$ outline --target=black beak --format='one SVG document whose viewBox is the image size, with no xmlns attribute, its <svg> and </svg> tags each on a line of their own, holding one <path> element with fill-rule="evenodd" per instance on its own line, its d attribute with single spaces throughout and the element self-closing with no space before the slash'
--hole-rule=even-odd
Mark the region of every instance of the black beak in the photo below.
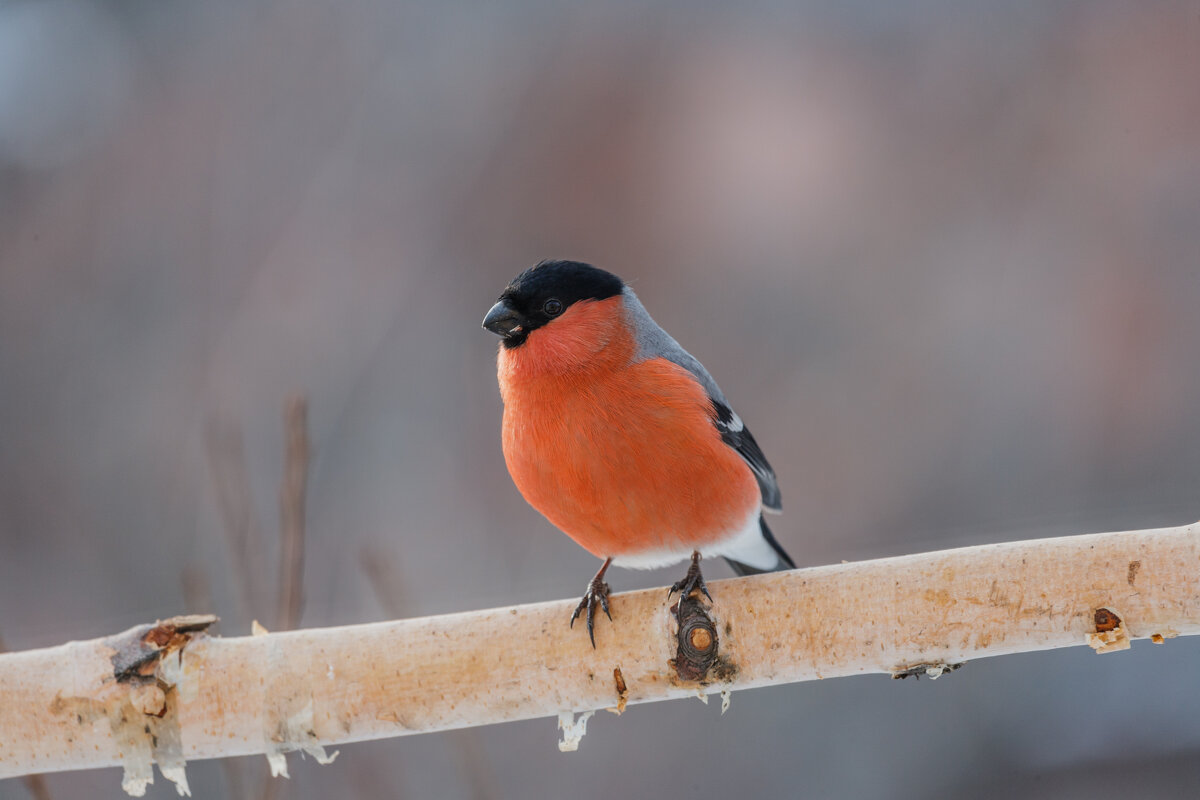
<svg viewBox="0 0 1200 800">
<path fill-rule="evenodd" d="M 508 337 L 523 324 L 523 317 L 502 299 L 492 307 L 483 320 L 482 326 L 489 331 L 503 337 Z"/>
</svg>

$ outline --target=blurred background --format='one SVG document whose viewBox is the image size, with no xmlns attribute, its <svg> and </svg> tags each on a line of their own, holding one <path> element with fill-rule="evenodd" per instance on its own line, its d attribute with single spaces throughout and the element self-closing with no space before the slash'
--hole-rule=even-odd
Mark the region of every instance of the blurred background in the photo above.
<svg viewBox="0 0 1200 800">
<path fill-rule="evenodd" d="M 185 611 L 215 611 L 224 635 L 246 634 L 252 618 L 275 628 L 284 402 L 296 392 L 309 397 L 312 450 L 302 626 L 324 626 L 579 596 L 597 563 L 524 503 L 502 465 L 493 339 L 479 322 L 507 280 L 542 257 L 585 259 L 629 279 L 656 318 L 711 369 L 776 466 L 785 500 L 775 532 L 801 564 L 812 565 L 1007 540 L 1190 523 L 1200 518 L 1200 15 L 1195 2 L 895 2 L 702 4 L 682 2 L 447 4 L 36 0 L 0 4 L 0 634 L 10 650 L 94 637 Z M 1177 798 L 1200 793 L 1200 641 L 1181 639 L 1100 658 L 1085 648 L 980 661 L 936 683 L 872 676 L 737 692 L 729 713 L 688 700 L 595 717 L 578 753 L 559 754 L 553 719 L 345 746 L 331 767 L 291 757 L 292 780 L 274 787 L 277 798 L 460 798 L 744 796 L 879 798 Z M 196 797 L 262 796 L 263 758 L 189 765 Z M 44 788 L 55 798 L 122 798 L 118 771 L 48 775 Z M 675 574 L 616 572 L 613 591 L 666 584 Z M 2 800 L 29 797 L 26 783 L 0 781 Z M 150 796 L 175 796 L 160 778 Z"/>
</svg>

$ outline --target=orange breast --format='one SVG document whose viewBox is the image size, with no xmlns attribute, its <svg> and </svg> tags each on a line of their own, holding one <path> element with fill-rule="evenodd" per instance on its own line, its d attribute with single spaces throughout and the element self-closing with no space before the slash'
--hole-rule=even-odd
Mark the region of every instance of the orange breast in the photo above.
<svg viewBox="0 0 1200 800">
<path fill-rule="evenodd" d="M 630 363 L 637 348 L 622 318 L 620 298 L 574 305 L 559 319 L 532 333 L 521 347 L 500 351 L 499 376 L 504 401 L 503 448 L 509 471 L 526 500 L 587 550 L 600 557 L 632 555 L 648 551 L 694 549 L 720 541 L 740 529 L 760 501 L 759 490 L 751 472 L 735 451 L 723 443 L 712 421 L 710 403 L 703 388 L 682 368 L 662 358 Z"/>
</svg>

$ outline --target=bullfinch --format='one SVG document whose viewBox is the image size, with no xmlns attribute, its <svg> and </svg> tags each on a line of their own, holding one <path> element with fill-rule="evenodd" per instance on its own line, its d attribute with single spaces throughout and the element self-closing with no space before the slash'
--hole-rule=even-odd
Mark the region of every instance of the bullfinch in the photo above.
<svg viewBox="0 0 1200 800">
<path fill-rule="evenodd" d="M 520 274 L 506 286 L 481 324 L 499 337 L 498 380 L 503 402 L 502 445 L 507 467 L 520 493 L 539 513 L 603 562 L 571 618 L 571 626 L 584 610 L 589 636 L 595 647 L 593 620 L 598 604 L 610 618 L 605 574 L 610 565 L 650 569 L 691 559 L 687 575 L 670 589 L 686 597 L 697 588 L 710 598 L 700 570 L 701 556 L 722 556 L 741 575 L 792 568 L 796 565 L 770 532 L 762 512 L 781 510 L 781 496 L 774 472 L 756 441 L 707 370 L 654 321 L 631 288 L 617 276 L 579 261 L 545 260 Z"/>
</svg>

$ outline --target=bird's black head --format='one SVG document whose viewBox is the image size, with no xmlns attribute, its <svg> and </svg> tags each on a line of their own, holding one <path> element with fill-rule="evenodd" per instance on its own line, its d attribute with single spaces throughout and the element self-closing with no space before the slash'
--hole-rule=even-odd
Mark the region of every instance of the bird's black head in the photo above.
<svg viewBox="0 0 1200 800">
<path fill-rule="evenodd" d="M 504 347 L 513 348 L 522 344 L 531 332 L 560 316 L 573 304 L 582 300 L 602 300 L 620 294 L 625 286 L 622 280 L 614 275 L 581 262 L 558 260 L 545 260 L 520 274 L 510 282 L 483 320 L 483 327 L 501 336 Z"/>
</svg>

